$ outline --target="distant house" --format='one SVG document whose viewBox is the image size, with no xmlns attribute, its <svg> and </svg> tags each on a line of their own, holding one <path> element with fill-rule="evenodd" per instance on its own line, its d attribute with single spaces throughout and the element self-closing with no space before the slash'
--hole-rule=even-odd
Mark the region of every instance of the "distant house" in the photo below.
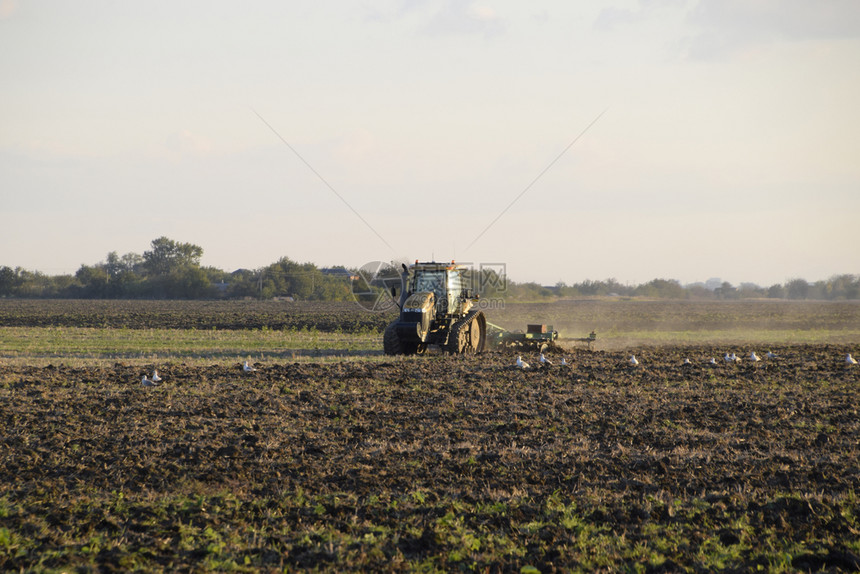
<svg viewBox="0 0 860 574">
<path fill-rule="evenodd" d="M 353 281 L 358 280 L 359 276 L 343 267 L 334 267 L 330 268 L 324 268 L 320 271 L 325 275 L 336 277 L 341 277 L 348 280 Z"/>
</svg>

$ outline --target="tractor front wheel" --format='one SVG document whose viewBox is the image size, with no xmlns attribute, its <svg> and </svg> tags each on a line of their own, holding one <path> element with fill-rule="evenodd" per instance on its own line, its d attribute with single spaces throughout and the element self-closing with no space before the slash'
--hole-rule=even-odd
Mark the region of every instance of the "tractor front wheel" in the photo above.
<svg viewBox="0 0 860 574">
<path fill-rule="evenodd" d="M 383 346 L 384 354 L 389 355 L 397 355 L 404 354 L 404 350 L 396 329 L 397 320 L 387 326 L 384 332 L 383 339 Z"/>
</svg>

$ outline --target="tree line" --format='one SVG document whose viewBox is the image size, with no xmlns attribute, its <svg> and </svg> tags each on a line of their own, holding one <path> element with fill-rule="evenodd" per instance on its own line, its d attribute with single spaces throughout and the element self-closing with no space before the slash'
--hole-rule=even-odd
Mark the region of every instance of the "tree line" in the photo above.
<svg viewBox="0 0 860 574">
<path fill-rule="evenodd" d="M 560 283 L 550 288 L 543 288 L 550 294 L 557 297 L 602 296 L 642 297 L 672 299 L 700 299 L 723 300 L 758 299 L 823 300 L 860 300 L 860 275 L 840 274 L 825 280 L 810 282 L 801 278 L 793 278 L 782 284 L 775 284 L 765 287 L 750 283 L 742 283 L 736 286 L 724 281 L 713 287 L 702 283 L 683 285 L 677 280 L 663 279 L 654 279 L 646 283 L 634 286 L 621 284 L 613 279 L 602 281 L 586 281 L 571 285 Z"/>
<path fill-rule="evenodd" d="M 18 268 L 0 267 L 0 297 L 39 298 L 144 299 L 226 299 L 292 297 L 296 299 L 340 301 L 351 300 L 351 286 L 343 275 L 331 276 L 309 263 L 299 264 L 286 257 L 261 269 L 229 272 L 199 265 L 204 249 L 194 244 L 177 242 L 166 237 L 161 237 L 151 241 L 151 248 L 142 254 L 130 253 L 120 256 L 115 252 L 108 253 L 105 261 L 92 265 L 81 265 L 74 275 L 51 276 Z"/>
<path fill-rule="evenodd" d="M 81 266 L 74 275 L 51 275 L 0 265 L 0 297 L 42 298 L 145 299 L 225 299 L 290 297 L 297 300 L 350 301 L 356 273 L 338 267 L 336 272 L 320 269 L 310 263 L 297 263 L 285 257 L 263 268 L 252 270 L 242 269 L 231 272 L 199 265 L 204 249 L 194 244 L 177 242 L 166 237 L 160 237 L 151 241 L 151 248 L 142 254 L 109 252 L 103 262 Z M 748 299 L 759 298 L 805 300 L 860 300 L 860 275 L 844 274 L 814 282 L 796 278 L 766 287 L 746 282 L 736 286 L 726 282 L 684 285 L 673 279 L 655 279 L 640 285 L 623 284 L 613 279 L 598 281 L 588 280 L 570 285 L 560 282 L 553 286 L 545 286 L 532 282 L 517 283 L 504 277 L 493 277 L 491 281 L 481 281 L 484 296 L 514 300 L 546 300 L 558 298 L 609 296 L 673 299 Z"/>
</svg>

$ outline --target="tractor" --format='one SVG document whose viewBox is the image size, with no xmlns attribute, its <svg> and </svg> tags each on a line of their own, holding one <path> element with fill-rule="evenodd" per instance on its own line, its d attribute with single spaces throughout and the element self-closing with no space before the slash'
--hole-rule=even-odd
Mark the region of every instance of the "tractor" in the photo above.
<svg viewBox="0 0 860 574">
<path fill-rule="evenodd" d="M 487 340 L 487 323 L 484 313 L 475 307 L 479 296 L 467 288 L 465 275 L 467 268 L 454 263 L 420 262 L 410 266 L 402 265 L 401 286 L 398 305 L 400 309 L 400 316 L 388 325 L 384 332 L 383 342 L 384 354 L 397 355 L 423 354 L 431 344 L 451 354 L 478 353 L 484 350 Z M 391 296 L 397 298 L 396 287 L 391 287 Z"/>
</svg>

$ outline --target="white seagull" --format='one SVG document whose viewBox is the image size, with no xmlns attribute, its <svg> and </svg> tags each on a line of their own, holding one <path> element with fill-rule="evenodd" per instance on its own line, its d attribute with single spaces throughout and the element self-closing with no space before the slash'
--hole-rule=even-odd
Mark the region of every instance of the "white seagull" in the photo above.
<svg viewBox="0 0 860 574">
<path fill-rule="evenodd" d="M 523 369 L 527 369 L 530 367 L 528 363 L 522 360 L 521 356 L 517 356 L 516 366 L 519 368 Z"/>
<path fill-rule="evenodd" d="M 256 368 L 250 365 L 248 361 L 245 361 L 243 367 L 243 371 L 246 372 L 253 372 L 257 370 Z"/>
<path fill-rule="evenodd" d="M 629 363 L 631 366 L 635 366 L 639 365 L 639 361 L 636 359 L 635 355 L 631 355 L 630 360 L 629 358 Z"/>
<path fill-rule="evenodd" d="M 569 365 L 568 364 L 565 358 L 563 357 L 560 364 L 563 366 Z"/>
<path fill-rule="evenodd" d="M 716 359 L 712 357 L 712 358 L 709 359 L 708 363 L 711 365 L 716 365 L 717 363 Z"/>
<path fill-rule="evenodd" d="M 154 382 L 159 382 L 163 379 L 158 375 L 157 370 L 154 370 L 152 376 L 151 380 Z"/>
<path fill-rule="evenodd" d="M 683 365 L 690 365 L 691 363 L 692 362 L 688 359 L 690 358 L 685 358 L 683 362 Z"/>
<path fill-rule="evenodd" d="M 553 363 L 545 357 L 543 353 L 541 353 L 540 356 L 540 361 L 543 365 L 544 364 L 552 365 Z"/>
<path fill-rule="evenodd" d="M 750 356 L 750 361 L 755 362 L 757 362 L 761 360 L 756 354 L 754 351 L 753 351 Z"/>
<path fill-rule="evenodd" d="M 773 359 L 777 358 L 777 355 L 774 353 L 770 351 L 769 350 L 766 354 L 766 357 L 769 359 Z"/>
<path fill-rule="evenodd" d="M 144 375 L 141 380 L 141 384 L 144 386 L 149 387 L 155 386 L 155 384 L 152 380 L 148 379 L 146 375 Z"/>
<path fill-rule="evenodd" d="M 852 357 L 850 353 L 848 353 L 845 360 L 846 364 L 851 365 L 855 365 L 859 362 L 858 361 Z"/>
</svg>

